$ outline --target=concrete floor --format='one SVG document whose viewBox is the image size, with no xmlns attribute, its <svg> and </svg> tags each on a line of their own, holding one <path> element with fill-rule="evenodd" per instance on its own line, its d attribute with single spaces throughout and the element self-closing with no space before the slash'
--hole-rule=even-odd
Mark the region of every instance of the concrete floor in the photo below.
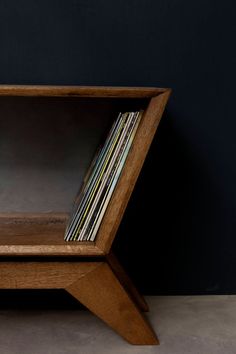
<svg viewBox="0 0 236 354">
<path fill-rule="evenodd" d="M 151 353 L 166 354 L 236 354 L 236 296 L 179 296 L 177 297 L 146 297 L 150 307 L 149 318 L 159 336 L 161 346 L 133 346 L 128 344 L 98 319 L 87 311 L 79 310 L 72 310 L 50 311 L 46 310 L 30 311 L 0 310 L 0 354 L 116 354 L 147 354 Z"/>
</svg>

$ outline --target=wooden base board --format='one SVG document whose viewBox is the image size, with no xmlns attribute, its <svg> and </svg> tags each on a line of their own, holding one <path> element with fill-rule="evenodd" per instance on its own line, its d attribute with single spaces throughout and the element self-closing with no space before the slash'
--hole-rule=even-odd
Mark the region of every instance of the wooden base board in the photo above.
<svg viewBox="0 0 236 354">
<path fill-rule="evenodd" d="M 148 322 L 142 312 L 147 310 L 147 305 L 130 280 L 114 255 L 110 255 L 107 260 L 86 262 L 88 261 L 19 261 L 0 261 L 0 288 L 7 289 L 18 289 L 27 288 L 31 289 L 50 288 L 64 289 L 73 296 L 118 333 L 131 344 L 142 345 L 151 345 L 158 344 L 158 340 L 153 330 Z"/>
</svg>

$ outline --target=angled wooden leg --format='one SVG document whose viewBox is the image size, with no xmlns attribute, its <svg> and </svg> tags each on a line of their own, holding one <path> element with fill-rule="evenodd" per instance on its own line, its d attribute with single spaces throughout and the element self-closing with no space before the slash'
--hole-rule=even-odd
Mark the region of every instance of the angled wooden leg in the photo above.
<svg viewBox="0 0 236 354">
<path fill-rule="evenodd" d="M 115 255 L 111 252 L 110 254 L 106 256 L 107 261 L 111 267 L 113 271 L 125 289 L 129 294 L 135 302 L 136 304 L 142 311 L 147 312 L 149 311 L 149 307 L 144 298 L 139 292 L 119 262 Z"/>
<path fill-rule="evenodd" d="M 116 277 L 111 268 L 105 261 L 95 269 L 89 272 L 65 288 L 67 291 L 101 319 L 105 322 L 129 342 L 133 344 L 150 345 L 159 344 L 158 340 L 154 332 L 141 312 L 131 299 L 120 282 Z"/>
</svg>

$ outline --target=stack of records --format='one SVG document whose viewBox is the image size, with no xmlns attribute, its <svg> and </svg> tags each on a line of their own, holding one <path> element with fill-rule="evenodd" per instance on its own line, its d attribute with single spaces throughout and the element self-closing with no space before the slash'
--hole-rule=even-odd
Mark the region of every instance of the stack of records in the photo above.
<svg viewBox="0 0 236 354">
<path fill-rule="evenodd" d="M 143 111 L 131 112 L 120 113 L 114 123 L 107 137 L 104 145 L 96 155 L 89 169 L 82 189 L 77 200 L 75 209 L 69 222 L 66 230 L 65 237 L 65 241 L 94 241 L 109 202 L 120 175 L 129 151 L 140 121 Z"/>
</svg>

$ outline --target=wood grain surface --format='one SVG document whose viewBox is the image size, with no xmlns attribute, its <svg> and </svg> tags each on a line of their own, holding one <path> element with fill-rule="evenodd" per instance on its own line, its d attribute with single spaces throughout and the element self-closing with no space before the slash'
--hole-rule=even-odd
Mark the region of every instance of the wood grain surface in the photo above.
<svg viewBox="0 0 236 354">
<path fill-rule="evenodd" d="M 167 90 L 163 88 L 147 87 L 114 87 L 92 86 L 61 86 L 33 85 L 0 85 L 0 95 L 5 96 L 65 96 L 88 97 L 122 97 L 139 98 L 152 97 L 157 95 Z"/>
<path fill-rule="evenodd" d="M 148 345 L 159 344 L 158 340 L 153 330 L 142 313 L 131 299 L 121 284 L 112 271 L 109 265 L 104 262 L 98 267 L 79 279 L 74 283 L 68 286 L 66 290 L 77 299 L 91 311 L 111 327 L 131 344 Z"/>
<path fill-rule="evenodd" d="M 30 262 L 8 262 L 0 261 L 0 288 L 3 289 L 50 289 L 59 288 L 63 289 L 89 272 L 97 268 L 100 264 L 99 262 Z"/>
<path fill-rule="evenodd" d="M 141 121 L 123 169 L 121 175 L 114 191 L 112 197 L 105 214 L 96 239 L 96 246 L 106 253 L 109 253 L 112 244 L 118 228 L 129 200 L 138 177 L 144 162 L 162 115 L 166 104 L 170 94 L 170 90 L 151 99 L 150 103 Z"/>
</svg>

